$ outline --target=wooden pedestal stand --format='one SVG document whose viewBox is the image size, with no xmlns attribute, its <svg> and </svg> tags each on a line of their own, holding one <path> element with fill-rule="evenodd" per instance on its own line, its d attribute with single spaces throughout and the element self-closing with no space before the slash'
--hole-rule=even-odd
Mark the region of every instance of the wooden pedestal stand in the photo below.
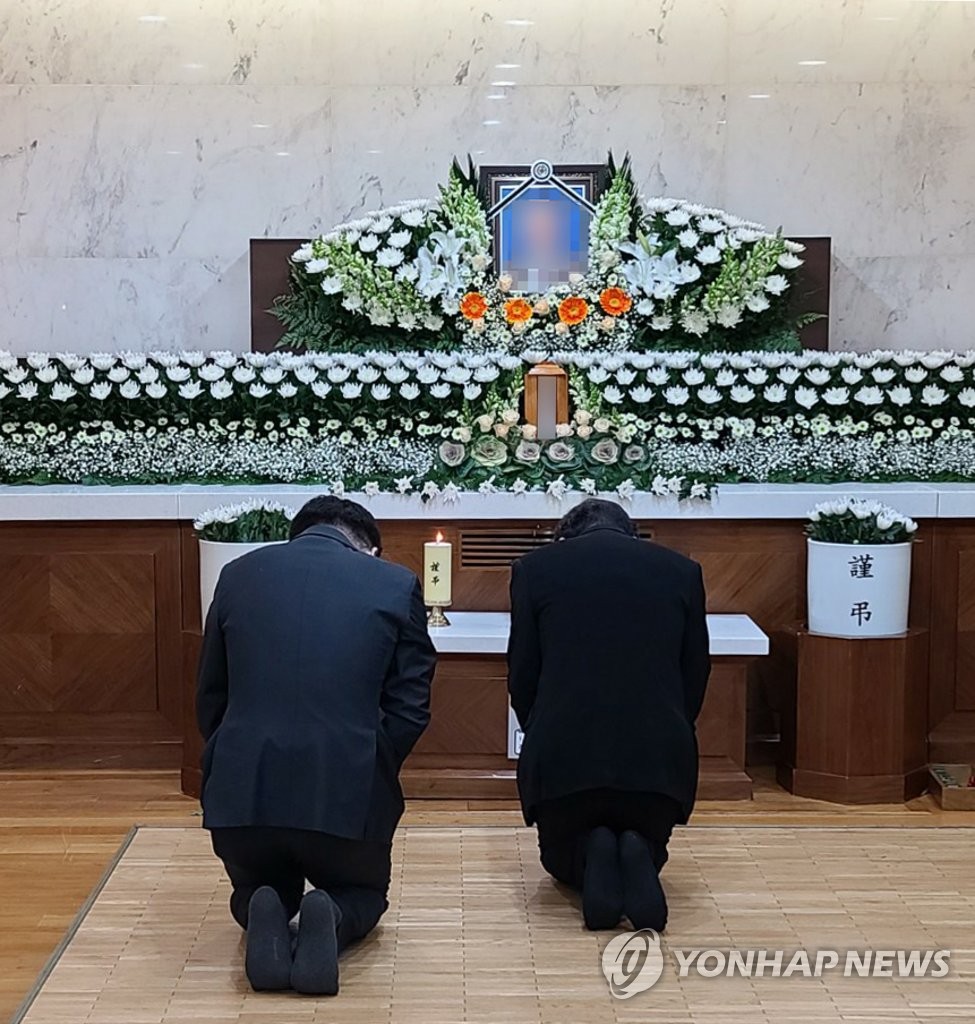
<svg viewBox="0 0 975 1024">
<path fill-rule="evenodd" d="M 840 639 L 798 632 L 798 678 L 783 711 L 782 756 L 776 773 L 780 784 L 797 795 L 841 803 L 899 803 L 923 793 L 927 780 L 927 683 L 928 631 L 914 628 L 902 637 L 878 639 Z"/>
</svg>

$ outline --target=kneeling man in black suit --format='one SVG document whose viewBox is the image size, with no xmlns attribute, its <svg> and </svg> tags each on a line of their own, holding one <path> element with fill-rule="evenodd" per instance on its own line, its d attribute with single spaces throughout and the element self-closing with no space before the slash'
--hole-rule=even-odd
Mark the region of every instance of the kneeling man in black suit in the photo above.
<svg viewBox="0 0 975 1024">
<path fill-rule="evenodd" d="M 704 589 L 700 566 L 686 557 L 638 538 L 635 525 L 618 504 L 589 499 L 568 513 L 559 524 L 554 543 L 531 553 L 514 564 L 511 585 L 512 624 L 508 657 L 510 700 L 525 733 L 517 774 L 525 822 L 537 824 L 542 866 L 555 878 L 582 891 L 584 920 L 589 929 L 614 928 L 625 914 L 635 928 L 664 929 L 668 912 L 658 873 L 667 859 L 667 846 L 674 824 L 687 822 L 696 794 L 698 762 L 695 722 L 703 701 L 710 668 Z"/>
<path fill-rule="evenodd" d="M 311 500 L 293 520 L 290 543 L 266 547 L 230 563 L 222 572 L 207 618 L 199 671 L 196 714 L 204 740 L 202 800 L 205 826 L 232 882 L 231 914 L 247 930 L 246 973 L 254 989 L 333 994 L 338 990 L 338 955 L 342 948 L 370 932 L 387 907 L 391 840 L 404 807 L 398 769 L 429 722 L 429 690 L 435 663 L 419 582 L 409 570 L 380 560 L 381 538 L 375 519 L 360 505 L 333 496 Z M 301 910 L 293 952 L 288 922 Z M 307 879 L 314 889 L 303 896 Z"/>
</svg>

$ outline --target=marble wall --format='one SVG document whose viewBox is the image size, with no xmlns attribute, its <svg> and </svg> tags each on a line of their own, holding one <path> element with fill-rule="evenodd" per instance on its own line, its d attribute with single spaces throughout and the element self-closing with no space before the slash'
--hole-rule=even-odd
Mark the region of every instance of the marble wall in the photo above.
<svg viewBox="0 0 975 1024">
<path fill-rule="evenodd" d="M 471 151 L 479 162 L 526 162 L 538 156 L 585 162 L 630 149 L 644 191 L 713 203 L 791 233 L 832 235 L 835 253 L 832 328 L 833 347 L 969 347 L 975 344 L 975 3 L 959 0 L 404 0 L 0 0 L 0 348 L 74 350 L 195 346 L 248 348 L 247 239 L 259 236 L 303 236 L 371 207 L 433 193 L 454 155 Z"/>
</svg>

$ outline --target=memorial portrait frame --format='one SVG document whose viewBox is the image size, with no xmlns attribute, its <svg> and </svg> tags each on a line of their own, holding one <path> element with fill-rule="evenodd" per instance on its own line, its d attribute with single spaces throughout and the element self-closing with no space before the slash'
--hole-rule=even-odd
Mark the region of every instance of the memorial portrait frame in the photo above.
<svg viewBox="0 0 975 1024">
<path fill-rule="evenodd" d="M 573 201 L 591 217 L 597 201 L 611 179 L 611 169 L 608 163 L 594 164 L 564 164 L 554 165 L 545 160 L 537 160 L 530 164 L 484 165 L 479 168 L 478 177 L 481 200 L 488 212 L 488 220 L 497 243 L 493 255 L 494 271 L 499 277 L 510 269 L 505 257 L 509 230 L 508 215 L 531 188 L 547 188 L 555 190 Z M 588 240 L 589 219 L 586 223 L 586 245 Z"/>
</svg>

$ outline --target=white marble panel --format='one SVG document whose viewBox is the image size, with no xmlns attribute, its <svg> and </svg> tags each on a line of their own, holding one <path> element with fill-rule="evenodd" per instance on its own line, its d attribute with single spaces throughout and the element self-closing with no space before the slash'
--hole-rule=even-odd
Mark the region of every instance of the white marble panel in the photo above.
<svg viewBox="0 0 975 1024">
<path fill-rule="evenodd" d="M 526 84 L 694 84 L 722 82 L 727 70 L 727 16 L 725 5 L 714 0 L 603 0 L 598 4 L 556 0 L 367 0 L 357 3 L 340 0 L 287 4 L 277 0 L 161 0 L 136 4 L 98 0 L 73 0 L 69 3 L 11 3 L 0 14 L 0 48 L 8 55 L 0 67 L 0 81 L 21 84 L 198 84 L 202 83 L 460 85 L 487 87 L 498 78 Z"/>
<path fill-rule="evenodd" d="M 0 258 L 0 348 L 20 352 L 41 350 L 86 352 L 122 349 L 140 350 L 194 348 L 246 351 L 250 346 L 249 298 L 246 256 L 242 256 L 228 263 L 180 260 L 172 257 L 133 259 Z"/>
<path fill-rule="evenodd" d="M 484 89 L 499 81 L 527 85 L 709 84 L 723 82 L 727 68 L 727 17 L 724 4 L 710 0 L 705 4 L 683 0 L 603 0 L 599 4 L 556 0 L 428 0 L 424 3 L 389 0 L 353 5 L 343 0 L 328 0 L 328 19 L 332 41 L 331 81 L 335 84 L 469 85 Z"/>
<path fill-rule="evenodd" d="M 975 347 L 973 288 L 975 284 L 975 255 L 949 256 L 931 254 L 926 256 L 842 258 L 834 259 L 831 300 L 831 348 L 865 350 L 879 348 L 932 350 L 939 349 L 967 350 Z"/>
<path fill-rule="evenodd" d="M 619 159 L 629 148 L 640 187 L 654 194 L 703 195 L 718 203 L 723 195 L 724 100 L 721 89 L 670 87 L 584 87 L 577 88 L 525 87 L 503 102 L 492 103 L 474 90 L 443 88 L 343 88 L 332 91 L 333 210 L 342 219 L 401 199 L 433 194 L 454 156 L 470 151 L 479 164 L 526 162 L 538 157 L 577 162 L 600 162 L 611 148 Z"/>
<path fill-rule="evenodd" d="M 18 111 L 15 129 L 0 129 L 8 159 L 0 162 L 0 178 L 6 194 L 16 196 L 16 208 L 0 219 L 0 250 L 25 256 L 226 258 L 246 253 L 249 237 L 304 235 L 328 225 L 326 178 L 330 150 L 329 97 L 323 89 L 142 86 L 119 87 L 41 86 L 0 88 L 0 107 Z"/>
<path fill-rule="evenodd" d="M 729 49 L 730 55 L 729 81 L 736 84 L 825 83 L 833 82 L 876 83 L 918 83 L 944 82 L 971 83 L 973 68 L 972 42 L 975 37 L 975 7 L 972 3 L 910 0 L 733 0 L 730 9 Z"/>
<path fill-rule="evenodd" d="M 250 236 L 308 235 L 364 208 L 435 191 L 453 156 L 471 150 L 479 162 L 512 162 L 538 156 L 585 162 L 630 149 L 643 188 L 719 205 L 792 233 L 832 235 L 837 262 L 833 309 L 834 345 L 867 348 L 874 344 L 961 347 L 972 342 L 971 258 L 975 255 L 975 131 L 975 3 L 928 0 L 371 0 L 283 4 L 276 0 L 10 0 L 0 6 L 0 294 L 6 344 L 72 336 L 58 312 L 64 297 L 101 318 L 72 347 L 102 347 L 106 335 L 157 344 L 175 336 L 246 346 L 246 277 L 241 268 Z"/>
<path fill-rule="evenodd" d="M 327 81 L 327 63 L 323 55 L 331 35 L 326 10 L 321 3 L 286 4 L 278 0 L 120 0 L 71 0 L 67 2 L 13 2 L 0 9 L 0 82 L 38 84 L 241 84 L 252 79 L 268 84 Z"/>
<path fill-rule="evenodd" d="M 839 258 L 913 255 L 942 256 L 975 252 L 975 195 L 971 175 L 975 162 L 975 133 L 971 129 L 975 98 L 975 84 L 907 87 L 892 85 L 784 85 L 769 92 L 759 81 L 731 89 L 727 117 L 727 205 L 734 212 L 799 235 L 830 235 Z"/>
</svg>

